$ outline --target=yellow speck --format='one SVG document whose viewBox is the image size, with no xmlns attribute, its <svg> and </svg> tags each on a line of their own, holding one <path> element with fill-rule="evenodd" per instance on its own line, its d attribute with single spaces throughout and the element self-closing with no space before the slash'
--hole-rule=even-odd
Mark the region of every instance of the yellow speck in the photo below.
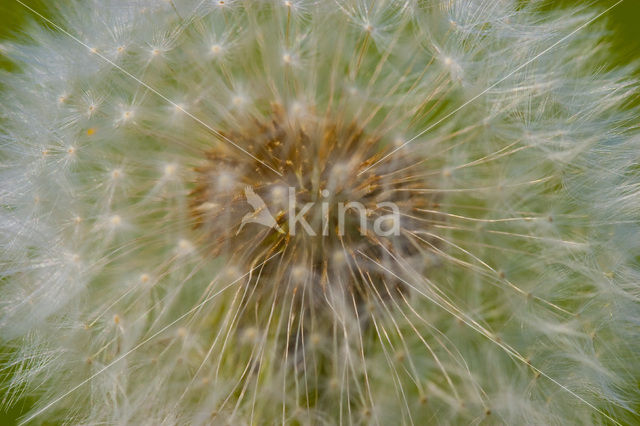
<svg viewBox="0 0 640 426">
<path fill-rule="evenodd" d="M 95 128 L 89 128 L 87 131 L 87 135 L 90 136 L 94 135 L 96 131 Z"/>
<path fill-rule="evenodd" d="M 310 342 L 313 346 L 317 346 L 321 343 L 322 339 L 320 335 L 313 333 L 310 338 Z"/>
<path fill-rule="evenodd" d="M 166 176 L 170 176 L 174 174 L 176 172 L 177 168 L 175 165 L 171 164 L 170 165 L 166 165 L 164 169 L 164 172 Z"/>
<path fill-rule="evenodd" d="M 179 250 L 181 254 L 186 254 L 190 253 L 193 249 L 192 245 L 189 241 L 185 239 L 181 239 L 178 243 L 178 250 Z"/>
</svg>

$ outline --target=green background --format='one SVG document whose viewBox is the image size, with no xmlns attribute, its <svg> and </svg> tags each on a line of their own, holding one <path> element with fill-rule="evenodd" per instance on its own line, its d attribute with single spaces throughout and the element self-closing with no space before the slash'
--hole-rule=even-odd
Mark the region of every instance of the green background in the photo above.
<svg viewBox="0 0 640 426">
<path fill-rule="evenodd" d="M 611 40 L 614 46 L 611 53 L 611 64 L 626 64 L 640 60 L 640 0 L 623 0 L 623 2 L 610 11 L 606 16 L 611 32 Z M 13 39 L 24 29 L 28 23 L 38 18 L 31 12 L 15 0 L 0 0 L 0 41 Z M 16 424 L 16 419 L 29 408 L 31 402 L 26 399 L 7 411 L 0 410 L 0 426 L 11 426 Z M 593 3 L 593 8 L 606 8 L 615 4 L 616 0 L 598 0 L 594 2 L 575 0 L 546 1 L 549 7 L 563 7 L 575 5 L 583 5 Z M 2 364 L 9 350 L 0 348 L 0 408 L 3 402 L 2 380 L 11 372 L 3 371 Z M 20 0 L 44 15 L 49 17 L 46 6 L 47 2 L 40 0 Z M 0 72 L 11 72 L 16 70 L 6 58 L 0 56 Z M 48 5 L 59 4 L 66 0 L 49 0 Z"/>
</svg>

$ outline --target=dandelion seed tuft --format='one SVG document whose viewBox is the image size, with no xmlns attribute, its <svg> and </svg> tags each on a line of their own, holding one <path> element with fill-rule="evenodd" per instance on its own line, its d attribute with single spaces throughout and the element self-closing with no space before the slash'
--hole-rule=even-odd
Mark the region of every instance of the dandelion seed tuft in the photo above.
<svg viewBox="0 0 640 426">
<path fill-rule="evenodd" d="M 21 406 L 23 396 L 36 403 L 20 419 L 25 423 L 113 424 L 476 424 L 636 424 L 639 415 L 640 291 L 640 191 L 637 83 L 631 67 L 612 67 L 607 49 L 605 15 L 591 5 L 552 11 L 532 2 L 482 0 L 214 1 L 86 0 L 56 4 L 50 23 L 27 30 L 29 37 L 4 50 L 20 70 L 1 76 L 3 94 L 0 150 L 0 342 L 11 349 L 4 366 L 0 407 Z"/>
</svg>

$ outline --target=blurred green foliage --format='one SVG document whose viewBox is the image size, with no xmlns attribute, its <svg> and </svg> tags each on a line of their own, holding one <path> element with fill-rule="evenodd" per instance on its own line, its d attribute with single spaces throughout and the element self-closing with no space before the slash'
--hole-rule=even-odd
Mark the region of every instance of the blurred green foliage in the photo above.
<svg viewBox="0 0 640 426">
<path fill-rule="evenodd" d="M 612 64 L 627 64 L 631 62 L 640 60 L 640 0 L 624 0 L 608 13 L 607 18 L 611 32 L 611 39 L 614 46 L 612 53 Z M 42 21 L 25 7 L 15 0 L 0 0 L 0 42 L 15 39 L 34 20 Z M 0 426 L 11 426 L 17 424 L 17 418 L 30 407 L 33 401 L 23 400 L 7 411 L 0 411 Z M 593 8 L 606 8 L 615 4 L 619 0 L 596 0 L 592 2 L 581 0 L 550 0 L 545 3 L 552 7 L 559 7 L 584 6 L 593 3 Z M 9 349 L 0 347 L 0 404 L 2 404 L 3 398 L 2 384 L 8 372 L 4 369 L 2 363 L 8 357 Z M 45 0 L 19 0 L 45 16 L 49 16 Z M 0 54 L 0 69 L 11 72 L 15 69 L 9 61 Z M 67 0 L 50 0 L 56 5 Z"/>
<path fill-rule="evenodd" d="M 33 21 L 34 15 L 24 6 L 15 0 L 0 0 L 0 43 L 14 38 L 24 30 L 29 21 Z M 45 0 L 20 0 L 26 5 L 34 9 L 39 13 L 46 14 Z M 10 71 L 14 68 L 10 62 L 0 53 L 0 69 Z M 62 0 L 51 0 L 54 2 Z M 3 419 L 0 416 L 0 421 Z"/>
<path fill-rule="evenodd" d="M 555 7 L 569 7 L 578 5 L 583 7 L 592 4 L 594 8 L 604 10 L 610 7 L 615 6 L 602 18 L 608 22 L 608 26 L 611 33 L 611 38 L 614 48 L 611 53 L 612 59 L 612 64 L 628 64 L 632 62 L 640 60 L 640 0 L 622 0 L 619 4 L 617 0 L 549 0 L 549 4 Z"/>
</svg>

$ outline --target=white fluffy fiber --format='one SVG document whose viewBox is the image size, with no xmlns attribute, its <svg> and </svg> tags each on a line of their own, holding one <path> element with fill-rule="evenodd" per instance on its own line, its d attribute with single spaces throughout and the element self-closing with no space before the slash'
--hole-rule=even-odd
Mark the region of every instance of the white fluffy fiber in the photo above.
<svg viewBox="0 0 640 426">
<path fill-rule="evenodd" d="M 3 368 L 7 406 L 30 394 L 38 401 L 24 419 L 37 424 L 47 421 L 75 424 L 366 424 L 630 424 L 637 420 L 640 397 L 640 227 L 640 137 L 637 130 L 638 111 L 630 105 L 638 90 L 629 69 L 611 67 L 603 17 L 585 26 L 599 11 L 591 7 L 553 12 L 512 0 L 338 1 L 86 0 L 60 3 L 51 19 L 59 28 L 34 23 L 25 32 L 22 42 L 3 45 L 21 71 L 3 76 L 0 145 L 0 338 L 11 351 Z M 189 195 L 206 147 L 226 143 L 208 129 L 243 129 L 253 117 L 268 117 L 269 104 L 282 104 L 289 118 L 322 113 L 327 107 L 384 135 L 383 143 L 397 145 L 421 134 L 401 150 L 419 163 L 440 205 L 422 228 L 410 230 L 419 250 L 411 259 L 384 258 L 378 266 L 400 276 L 407 289 L 400 297 L 372 299 L 366 318 L 356 318 L 348 305 L 317 305 L 333 320 L 313 326 L 294 351 L 282 339 L 301 337 L 290 329 L 293 302 L 278 299 L 271 310 L 256 310 L 253 326 L 238 321 L 247 287 L 277 285 L 253 271 L 236 269 L 232 253 L 212 257 L 202 252 L 189 210 Z"/>
</svg>

